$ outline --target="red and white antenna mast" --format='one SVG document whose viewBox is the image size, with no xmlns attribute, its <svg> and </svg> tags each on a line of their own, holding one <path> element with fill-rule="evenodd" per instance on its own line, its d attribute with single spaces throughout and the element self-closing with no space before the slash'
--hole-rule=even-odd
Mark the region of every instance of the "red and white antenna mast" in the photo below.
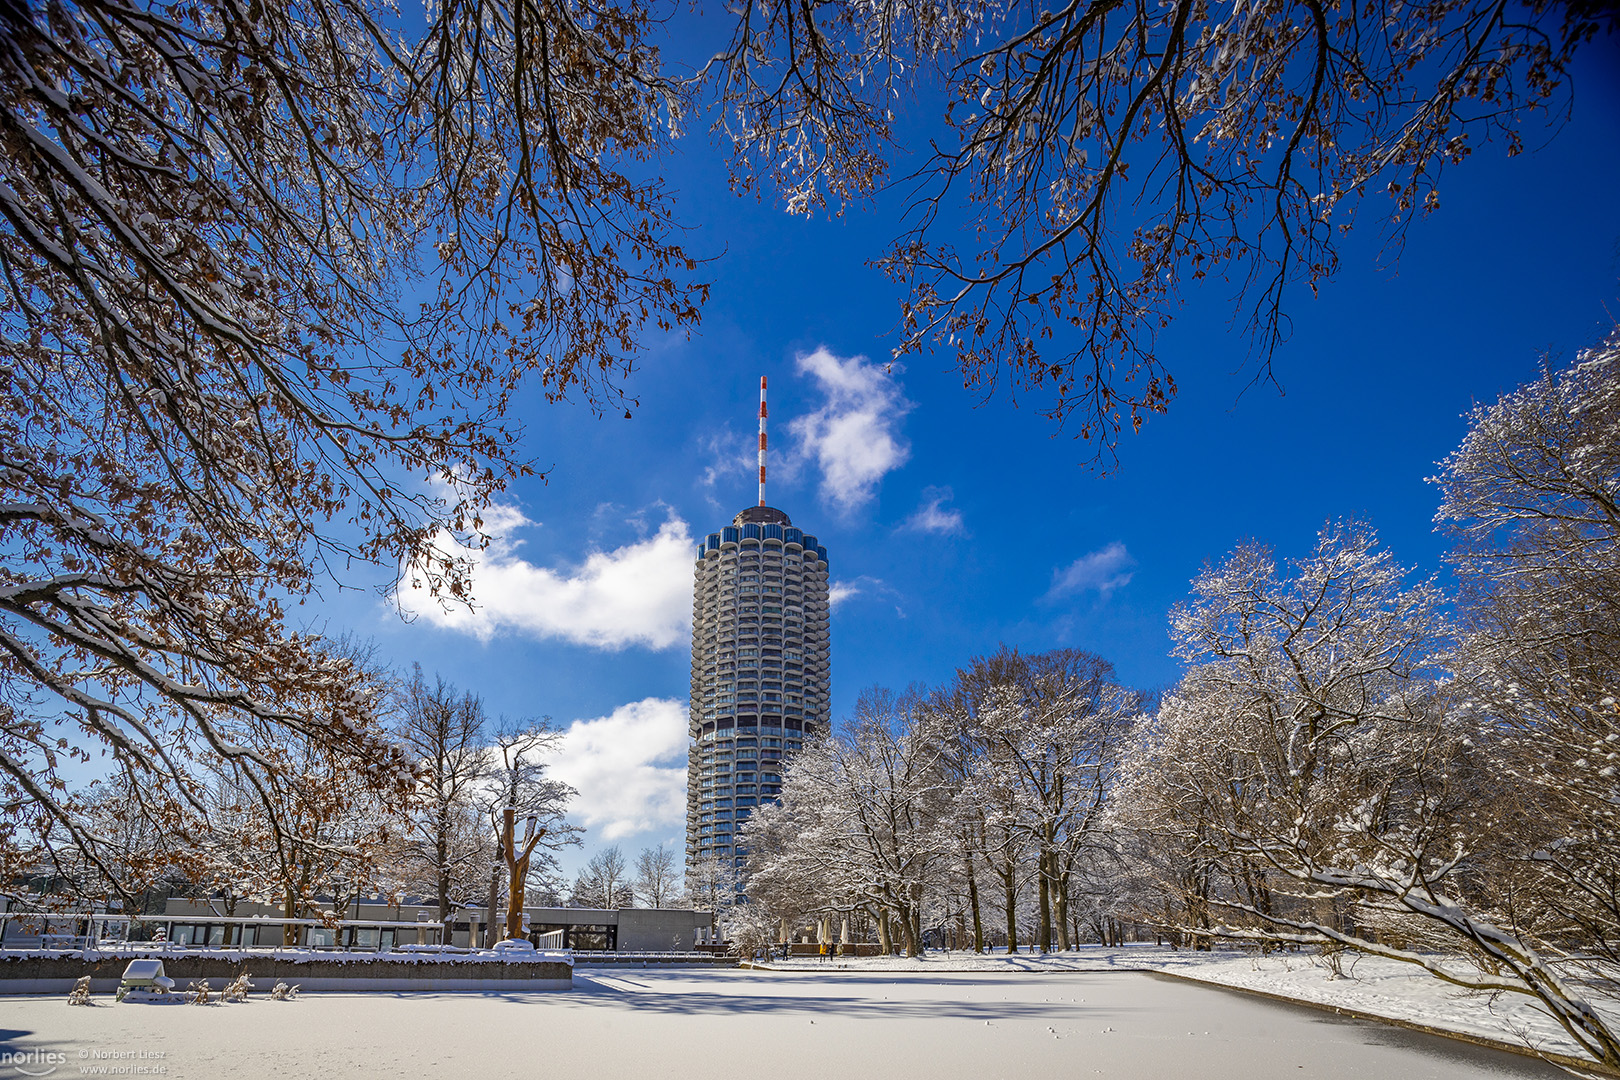
<svg viewBox="0 0 1620 1080">
<path fill-rule="evenodd" d="M 758 463 L 758 505 L 763 508 L 766 504 L 766 460 L 767 438 L 766 428 L 767 418 L 767 409 L 766 398 L 767 380 L 765 376 L 760 376 L 759 430 Z"/>
</svg>

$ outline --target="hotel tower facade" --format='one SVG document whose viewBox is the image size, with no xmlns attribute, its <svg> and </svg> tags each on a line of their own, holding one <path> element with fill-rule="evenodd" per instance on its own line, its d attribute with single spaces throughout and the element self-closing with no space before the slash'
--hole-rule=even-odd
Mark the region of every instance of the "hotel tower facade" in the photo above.
<svg viewBox="0 0 1620 1080">
<path fill-rule="evenodd" d="M 793 524 L 786 512 L 765 505 L 766 381 L 762 377 L 760 405 L 759 501 L 736 515 L 730 525 L 707 536 L 696 551 L 693 610 L 687 834 L 688 873 L 705 864 L 734 869 L 742 864 L 745 853 L 738 845 L 735 833 L 754 808 L 779 796 L 783 763 L 808 737 L 827 730 L 829 707 L 828 565 L 826 548 Z"/>
</svg>

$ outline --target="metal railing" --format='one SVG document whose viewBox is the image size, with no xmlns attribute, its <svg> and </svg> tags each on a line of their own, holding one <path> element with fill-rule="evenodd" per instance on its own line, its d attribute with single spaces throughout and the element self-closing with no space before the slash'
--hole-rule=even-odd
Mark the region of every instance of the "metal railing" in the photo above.
<svg viewBox="0 0 1620 1080">
<path fill-rule="evenodd" d="M 442 932 L 443 922 L 363 919 L 330 920 L 255 916 L 242 917 L 207 914 L 130 915 L 114 912 L 0 911 L 0 951 L 64 951 L 119 955 L 157 952 L 167 954 L 186 951 L 265 950 L 276 951 L 289 949 L 340 952 L 389 952 L 414 943 L 397 940 L 397 931 L 415 929 L 418 946 L 433 944 L 424 939 L 429 931 Z M 171 940 L 175 927 L 207 928 L 211 940 L 213 927 L 237 927 L 236 941 L 212 940 L 197 942 Z M 282 941 L 242 943 L 248 928 L 300 928 L 293 943 Z M 164 927 L 164 940 L 137 940 L 130 937 L 133 927 L 144 924 Z M 349 931 L 376 932 L 376 942 L 343 942 Z M 331 932 L 332 940 L 309 940 L 324 933 Z M 385 940 L 383 931 L 396 931 L 396 940 Z"/>
</svg>

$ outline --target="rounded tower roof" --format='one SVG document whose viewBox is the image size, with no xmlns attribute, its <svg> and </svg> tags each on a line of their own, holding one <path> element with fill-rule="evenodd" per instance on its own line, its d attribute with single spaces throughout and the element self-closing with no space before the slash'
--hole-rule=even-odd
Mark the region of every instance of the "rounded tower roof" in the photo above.
<svg viewBox="0 0 1620 1080">
<path fill-rule="evenodd" d="M 790 518 L 785 512 L 778 509 L 766 506 L 750 506 L 737 514 L 733 520 L 733 526 L 740 526 L 746 524 L 774 524 L 788 526 L 792 524 Z"/>
</svg>

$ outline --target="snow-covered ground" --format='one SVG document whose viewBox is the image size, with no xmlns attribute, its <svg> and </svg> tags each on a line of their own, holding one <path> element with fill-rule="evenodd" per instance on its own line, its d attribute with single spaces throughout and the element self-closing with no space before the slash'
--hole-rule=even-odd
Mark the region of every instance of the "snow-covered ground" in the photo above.
<svg viewBox="0 0 1620 1080">
<path fill-rule="evenodd" d="M 756 971 L 716 969 L 577 969 L 573 991 L 544 993 L 321 994 L 278 1003 L 259 995 L 245 1004 L 170 1007 L 115 1005 L 103 997 L 93 1008 L 69 1007 L 61 997 L 0 1000 L 0 1077 L 10 1054 L 33 1054 L 22 1062 L 34 1075 L 160 1076 L 177 1080 L 342 1080 L 346 1078 L 581 1078 L 703 1080 L 760 1075 L 773 1080 L 981 1080 L 1107 1076 L 1149 1080 L 1276 1080 L 1281 1078 L 1455 1080 L 1485 1076 L 1554 1078 L 1563 1075 L 1545 1063 L 1450 1040 L 1131 971 L 1017 971 L 996 972 Z"/>
<path fill-rule="evenodd" d="M 771 961 L 769 967 L 784 970 L 825 969 L 928 972 L 1157 971 L 1217 984 L 1258 990 L 1302 1001 L 1328 1005 L 1565 1054 L 1577 1054 L 1578 1048 L 1563 1030 L 1529 998 L 1513 995 L 1485 995 L 1461 990 L 1407 964 L 1370 956 L 1344 957 L 1341 976 L 1331 970 L 1324 959 L 1308 953 L 1280 953 L 1269 956 L 1237 949 L 1203 953 L 1134 945 L 1122 948 L 1085 947 L 1070 953 L 1012 955 L 932 952 L 919 959 L 898 957 L 840 958 L 830 961 L 813 958 Z M 1608 1010 L 1620 1024 L 1620 1002 Z"/>
</svg>

